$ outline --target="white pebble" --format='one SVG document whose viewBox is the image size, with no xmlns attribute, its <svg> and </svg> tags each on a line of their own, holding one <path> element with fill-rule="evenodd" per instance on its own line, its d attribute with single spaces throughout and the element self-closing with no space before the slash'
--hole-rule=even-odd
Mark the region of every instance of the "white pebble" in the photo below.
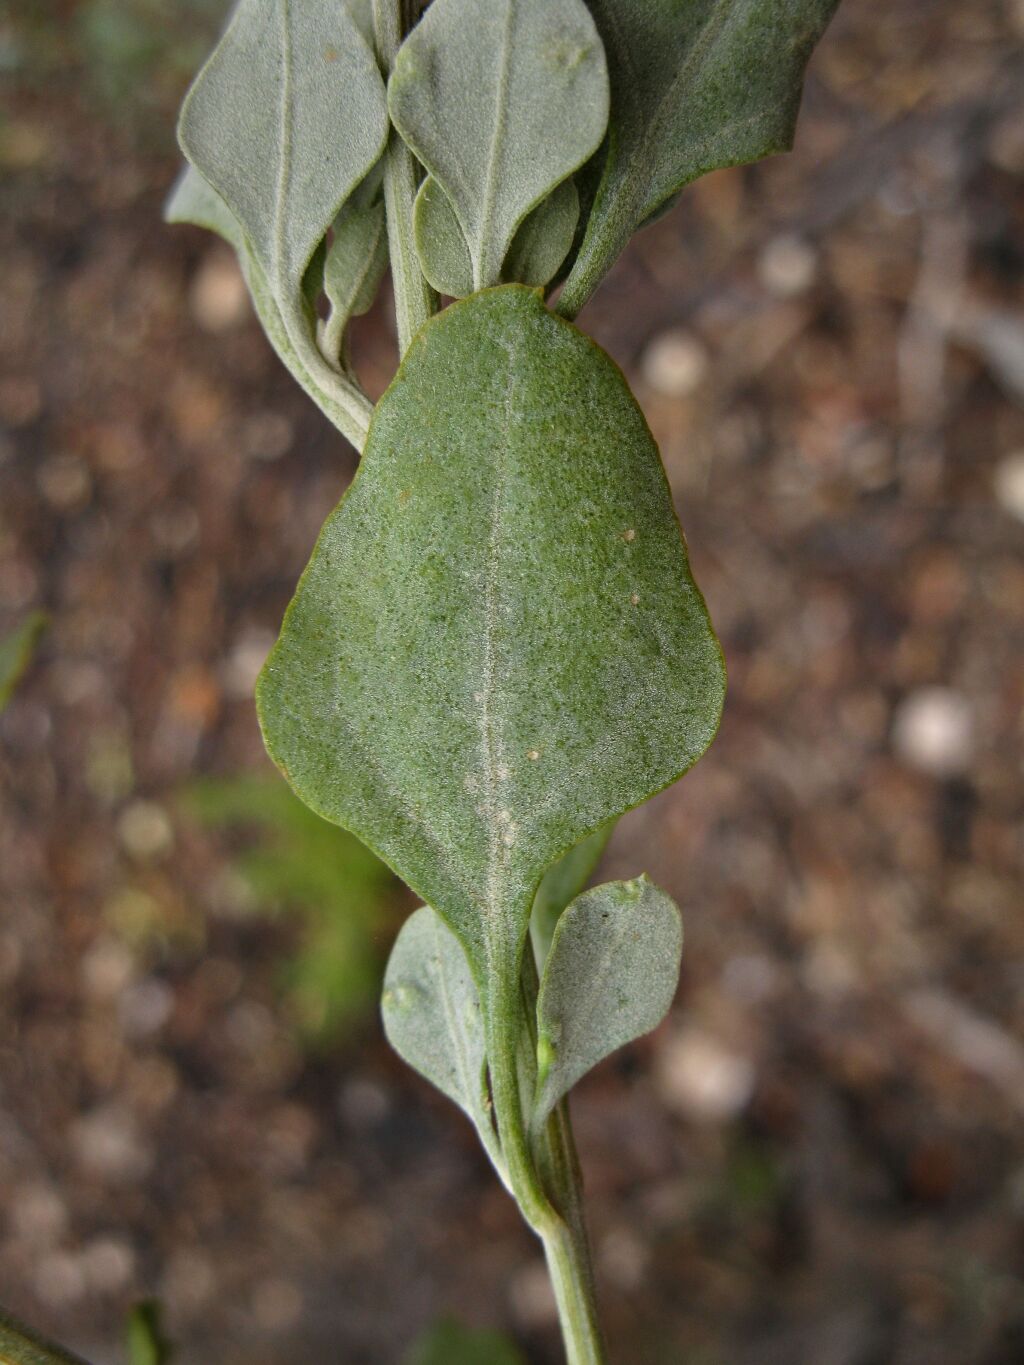
<svg viewBox="0 0 1024 1365">
<path fill-rule="evenodd" d="M 995 495 L 1000 506 L 1007 512 L 1019 520 L 1024 521 L 1024 449 L 1005 456 L 996 467 L 993 478 Z"/>
<path fill-rule="evenodd" d="M 152 801 L 137 799 L 126 806 L 119 817 L 117 826 L 119 839 L 125 850 L 133 857 L 146 861 L 167 854 L 173 845 L 173 830 L 169 817 L 160 805 Z"/>
<path fill-rule="evenodd" d="M 932 686 L 915 690 L 902 700 L 895 712 L 892 730 L 892 740 L 896 753 L 910 766 L 933 777 L 948 778 L 961 774 L 969 768 L 974 753 L 972 712 L 969 702 L 960 694 L 946 687 Z"/>
<path fill-rule="evenodd" d="M 814 284 L 818 269 L 818 254 L 814 247 L 804 239 L 791 234 L 783 234 L 770 240 L 760 253 L 757 264 L 758 275 L 762 284 L 769 293 L 778 298 L 792 298 L 804 293 Z"/>
<path fill-rule="evenodd" d="M 708 363 L 707 352 L 702 342 L 692 334 L 681 330 L 669 330 L 655 337 L 645 349 L 641 362 L 641 370 L 645 381 L 654 391 L 667 397 L 684 397 L 694 392 L 706 374 Z"/>
<path fill-rule="evenodd" d="M 753 1093 L 756 1077 L 753 1061 L 724 1044 L 706 1032 L 690 1027 L 670 1036 L 662 1043 L 657 1062 L 656 1075 L 661 1097 L 667 1105 L 689 1118 L 712 1122 L 722 1122 L 733 1118 L 745 1108 Z"/>
<path fill-rule="evenodd" d="M 194 319 L 203 330 L 214 334 L 225 332 L 244 321 L 249 311 L 248 292 L 236 260 L 232 254 L 220 248 L 214 248 L 204 259 L 192 283 L 189 293 L 189 305 Z"/>
</svg>

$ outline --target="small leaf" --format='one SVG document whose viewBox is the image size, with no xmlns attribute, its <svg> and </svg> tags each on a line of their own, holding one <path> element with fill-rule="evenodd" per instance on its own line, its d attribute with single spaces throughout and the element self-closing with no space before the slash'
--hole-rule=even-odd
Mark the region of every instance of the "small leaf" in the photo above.
<svg viewBox="0 0 1024 1365">
<path fill-rule="evenodd" d="M 20 679 L 30 663 L 40 636 L 47 626 L 48 618 L 44 612 L 33 612 L 12 632 L 0 640 L 0 712 L 7 705 Z"/>
<path fill-rule="evenodd" d="M 555 276 L 572 246 L 579 214 L 579 196 L 573 180 L 565 180 L 526 217 L 516 232 L 502 269 L 502 279 L 534 286 L 546 286 Z"/>
<path fill-rule="evenodd" d="M 372 54 L 343 0 L 297 3 L 292 0 L 242 0 L 223 37 L 191 87 L 182 108 L 178 132 L 185 155 L 223 199 L 241 225 L 280 304 L 298 294 L 305 269 L 343 203 L 381 155 L 387 132 L 385 89 Z"/>
<path fill-rule="evenodd" d="M 428 175 L 421 184 L 414 205 L 414 231 L 416 248 L 422 271 L 429 284 L 440 293 L 455 298 L 463 298 L 473 292 L 473 267 L 466 241 L 451 201 L 433 176 Z"/>
<path fill-rule="evenodd" d="M 696 761 L 715 734 L 725 689 L 722 657 L 689 566 L 657 448 L 618 367 L 590 340 L 546 309 L 535 290 L 506 286 L 472 295 L 429 320 L 413 342 L 395 379 L 378 405 L 360 472 L 324 528 L 256 688 L 266 746 L 299 796 L 319 813 L 356 833 L 448 922 L 470 959 L 486 1013 L 496 995 L 518 988 L 518 964 L 536 890 L 545 871 L 583 837 L 676 779 Z"/>
<path fill-rule="evenodd" d="M 613 1051 L 654 1028 L 668 1011 L 677 985 L 682 945 L 682 927 L 679 911 L 670 898 L 642 876 L 632 881 L 607 883 L 577 897 L 559 919 L 543 974 L 537 1005 L 538 1033 L 538 1090 L 533 1122 L 538 1128 L 557 1103 L 584 1074 Z"/>
<path fill-rule="evenodd" d="M 607 159 L 582 246 L 558 307 L 568 316 L 575 316 L 634 231 L 686 184 L 715 168 L 743 164 L 792 146 L 806 63 L 838 5 L 838 0 L 689 0 L 685 5 L 656 0 L 588 0 L 606 51 L 611 87 L 611 107 Z"/>
<path fill-rule="evenodd" d="M 450 1319 L 444 1319 L 434 1325 L 415 1345 L 406 1359 L 406 1365 L 525 1365 L 525 1359 L 512 1342 L 498 1332 L 470 1330 Z"/>
<path fill-rule="evenodd" d="M 531 937 L 538 964 L 542 967 L 547 957 L 557 921 L 568 904 L 583 890 L 598 864 L 616 823 L 612 821 L 600 827 L 577 844 L 546 872 L 536 893 L 531 914 Z"/>
<path fill-rule="evenodd" d="M 338 364 L 345 330 L 351 318 L 363 315 L 372 305 L 387 267 L 388 251 L 384 204 L 380 199 L 363 208 L 352 202 L 344 206 L 334 223 L 334 237 L 324 262 L 323 288 L 331 307 L 330 315 L 321 329 L 319 346 L 330 363 Z"/>
<path fill-rule="evenodd" d="M 604 135 L 608 114 L 608 86 L 604 54 L 593 22 L 582 0 L 435 0 L 399 50 L 388 90 L 389 111 L 400 134 L 450 199 L 468 245 L 475 289 L 497 283 L 515 230 L 530 211 L 592 154 Z"/>
<path fill-rule="evenodd" d="M 383 1028 L 392 1047 L 411 1066 L 457 1104 L 472 1120 L 492 1160 L 501 1168 L 497 1140 L 486 1103 L 485 1042 L 479 995 L 462 946 L 434 910 L 424 905 L 406 921 L 394 945 L 386 970 L 382 1004 Z"/>
<path fill-rule="evenodd" d="M 579 211 L 578 195 L 572 180 L 566 180 L 528 214 L 516 232 L 501 272 L 504 281 L 542 287 L 553 278 L 572 245 Z M 415 202 L 414 223 L 416 245 L 423 273 L 431 285 L 440 293 L 462 299 L 473 292 L 472 262 L 463 232 L 451 202 L 434 177 L 429 175 L 422 183 Z"/>
</svg>

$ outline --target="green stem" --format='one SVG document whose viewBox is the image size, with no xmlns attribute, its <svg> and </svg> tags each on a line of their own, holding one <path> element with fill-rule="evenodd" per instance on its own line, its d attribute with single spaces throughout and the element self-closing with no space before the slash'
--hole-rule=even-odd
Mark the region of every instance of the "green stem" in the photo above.
<svg viewBox="0 0 1024 1365">
<path fill-rule="evenodd" d="M 519 989 L 505 989 L 489 1010 L 488 1053 L 492 1100 L 512 1192 L 526 1221 L 541 1238 L 554 1292 L 568 1365 L 606 1365 L 607 1360 L 597 1317 L 593 1275 L 583 1218 L 581 1180 L 566 1106 L 560 1106 L 539 1136 L 534 1156 L 527 1135 L 523 1112 L 532 1101 L 533 1076 L 523 1077 L 516 1057 L 524 1029 L 532 1036 L 537 990 L 537 975 L 532 953 L 526 952 Z M 492 979 L 515 984 L 514 974 L 501 972 Z"/>
<path fill-rule="evenodd" d="M 436 310 L 437 298 L 422 273 L 415 247 L 413 224 L 413 206 L 418 186 L 415 160 L 396 130 L 392 128 L 385 156 L 384 190 L 389 249 L 400 357 L 404 355 L 412 338 Z M 374 24 L 378 58 L 386 77 L 390 73 L 403 36 L 402 0 L 373 0 Z"/>
</svg>

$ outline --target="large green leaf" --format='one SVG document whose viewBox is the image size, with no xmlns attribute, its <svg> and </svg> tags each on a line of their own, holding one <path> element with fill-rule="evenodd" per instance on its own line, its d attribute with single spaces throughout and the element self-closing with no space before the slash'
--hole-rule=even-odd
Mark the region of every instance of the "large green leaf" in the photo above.
<svg viewBox="0 0 1024 1365">
<path fill-rule="evenodd" d="M 257 701 L 267 747 L 299 795 L 320 813 L 357 833 L 445 918 L 464 944 L 487 1011 L 496 992 L 511 990 L 534 895 L 544 871 L 581 838 L 676 779 L 702 754 L 716 730 L 725 686 L 721 654 L 693 579 L 656 445 L 617 367 L 594 343 L 545 308 L 538 292 L 506 285 L 453 305 L 422 328 L 375 414 L 363 462 L 346 496 L 326 523 L 258 684 Z"/>
<path fill-rule="evenodd" d="M 396 941 L 388 963 L 382 998 L 382 1015 L 386 1035 L 394 1050 L 410 1065 L 456 1103 L 470 1117 L 499 1172 L 503 1169 L 497 1138 L 488 1108 L 484 1030 L 479 995 L 465 955 L 457 938 L 430 907 L 423 906 L 407 920 Z"/>
<path fill-rule="evenodd" d="M 191 87 L 182 108 L 178 134 L 187 157 L 217 191 L 239 221 L 279 300 L 298 293 L 306 266 L 345 200 L 381 155 L 387 134 L 386 96 L 373 55 L 343 0 L 241 0 L 223 37 Z"/>
<path fill-rule="evenodd" d="M 399 50 L 388 88 L 388 105 L 396 128 L 451 201 L 468 245 L 474 288 L 495 284 L 516 229 L 528 212 L 590 156 L 604 135 L 608 116 L 608 79 L 601 42 L 583 0 L 435 0 Z"/>
<path fill-rule="evenodd" d="M 612 92 L 607 159 L 580 253 L 564 289 L 560 309 L 574 317 L 635 230 L 686 184 L 714 169 L 748 162 L 791 147 L 807 60 L 838 5 L 838 0 L 588 0 L 606 50 Z"/>
<path fill-rule="evenodd" d="M 533 1123 L 539 1128 L 556 1104 L 585 1073 L 613 1051 L 654 1028 L 668 1011 L 677 985 L 682 945 L 682 927 L 679 912 L 672 900 L 644 877 L 630 881 L 608 883 L 579 895 L 563 913 L 556 926 L 537 1001 L 538 1045 L 538 1091 Z"/>
</svg>

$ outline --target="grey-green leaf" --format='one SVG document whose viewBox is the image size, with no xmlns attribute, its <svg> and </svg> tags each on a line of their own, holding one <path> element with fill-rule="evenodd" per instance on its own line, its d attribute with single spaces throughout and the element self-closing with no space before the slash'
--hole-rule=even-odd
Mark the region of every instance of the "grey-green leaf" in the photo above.
<svg viewBox="0 0 1024 1365">
<path fill-rule="evenodd" d="M 682 920 L 673 901 L 643 876 L 631 881 L 606 883 L 575 898 L 559 919 L 542 978 L 537 1004 L 538 1038 L 538 1090 L 533 1122 L 539 1127 L 557 1103 L 586 1072 L 615 1050 L 654 1028 L 666 1014 L 676 989 L 682 946 Z"/>
<path fill-rule="evenodd" d="M 484 1031 L 479 996 L 464 951 L 452 932 L 429 906 L 423 906 L 405 922 L 394 945 L 386 970 L 382 1002 L 382 1016 L 387 1039 L 401 1058 L 457 1104 L 470 1117 L 494 1162 L 501 1170 L 501 1160 L 494 1128 L 488 1111 Z"/>
<path fill-rule="evenodd" d="M 178 133 L 185 155 L 223 199 L 241 225 L 279 301 L 299 293 L 304 270 L 345 200 L 381 155 L 387 132 L 386 97 L 378 65 L 343 0 L 242 0 L 223 37 L 191 87 L 182 109 Z"/>
<path fill-rule="evenodd" d="M 416 196 L 413 219 L 416 249 L 422 271 L 429 284 L 441 294 L 461 299 L 473 292 L 473 265 L 462 229 L 451 201 L 434 177 L 428 175 L 423 181 Z"/>
<path fill-rule="evenodd" d="M 330 305 L 330 313 L 320 332 L 320 346 L 330 364 L 338 364 L 345 329 L 350 320 L 367 312 L 375 298 L 387 266 L 388 257 L 387 236 L 383 201 L 379 199 L 364 207 L 353 201 L 343 207 L 334 224 L 334 236 L 324 261 L 323 288 Z"/>
<path fill-rule="evenodd" d="M 565 180 L 526 217 L 516 232 L 502 268 L 502 278 L 509 283 L 516 282 L 534 286 L 545 286 L 555 276 L 572 246 L 579 214 L 579 195 L 572 180 Z"/>
<path fill-rule="evenodd" d="M 607 160 L 584 240 L 558 306 L 568 316 L 575 316 L 633 232 L 687 183 L 716 168 L 745 163 L 791 147 L 806 64 L 838 4 L 838 0 L 624 0 L 588 0 L 606 50 L 612 92 Z"/>
<path fill-rule="evenodd" d="M 546 868 L 584 836 L 675 780 L 703 753 L 716 731 L 725 687 L 721 654 L 692 576 L 656 445 L 619 369 L 594 343 L 546 309 L 537 291 L 507 285 L 454 304 L 422 328 L 375 413 L 363 462 L 347 494 L 326 523 L 256 689 L 267 748 L 299 795 L 323 816 L 347 827 L 383 857 L 456 931 L 470 959 L 486 1013 L 497 990 L 517 989 L 519 956 L 535 891 Z"/>
<path fill-rule="evenodd" d="M 514 232 L 530 210 L 589 157 L 604 136 L 608 115 L 608 80 L 602 44 L 583 0 L 435 0 L 399 50 L 387 93 L 391 117 L 403 138 L 450 198 L 468 246 L 475 288 L 497 283 Z"/>
</svg>

